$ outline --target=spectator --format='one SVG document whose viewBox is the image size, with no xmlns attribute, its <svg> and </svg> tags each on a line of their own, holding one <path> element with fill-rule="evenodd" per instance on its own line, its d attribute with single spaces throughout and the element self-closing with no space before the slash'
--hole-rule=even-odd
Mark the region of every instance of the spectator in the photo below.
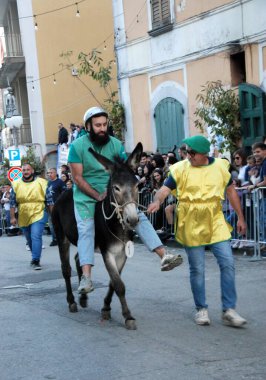
<svg viewBox="0 0 266 380">
<path fill-rule="evenodd" d="M 160 189 L 163 184 L 164 180 L 164 178 L 163 171 L 161 169 L 157 168 L 156 167 L 152 174 L 152 191 L 156 192 L 156 191 Z"/>
<path fill-rule="evenodd" d="M 61 179 L 66 185 L 67 182 L 70 178 L 68 173 L 66 172 L 61 172 L 60 180 Z"/>
<path fill-rule="evenodd" d="M 48 188 L 50 192 L 52 195 L 53 203 L 55 203 L 57 199 L 62 192 L 66 190 L 66 185 L 62 180 L 58 178 L 56 169 L 54 168 L 50 168 L 47 173 L 49 181 L 48 182 Z M 48 221 L 50 229 L 52 236 L 52 240 L 50 244 L 50 246 L 55 246 L 57 245 L 57 241 L 54 230 L 51 218 L 51 216 L 49 213 L 49 217 Z"/>
<path fill-rule="evenodd" d="M 47 205 L 51 213 L 53 203 L 52 196 L 47 186 L 47 181 L 42 178 L 35 177 L 33 167 L 29 164 L 24 164 L 22 167 L 22 179 L 14 181 L 12 184 L 12 189 L 10 199 L 10 219 L 11 225 L 16 226 L 17 222 L 15 214 L 15 208 L 18 207 L 18 224 L 22 229 L 30 248 L 32 255 L 31 266 L 34 270 L 38 270 L 42 269 L 40 263 L 42 248 L 42 236 L 44 228 L 48 218 L 46 208 Z"/>
<path fill-rule="evenodd" d="M 245 176 L 245 181 L 248 181 L 249 184 L 253 184 L 254 185 L 259 182 L 260 178 L 259 174 L 260 172 L 260 164 L 259 167 L 256 163 L 256 159 L 254 155 L 251 155 L 247 157 L 247 162 L 248 166 L 246 167 Z"/>
<path fill-rule="evenodd" d="M 87 134 L 87 132 L 83 125 L 77 125 L 76 127 L 78 132 L 77 137 L 78 138 L 82 137 L 82 136 Z"/>
<path fill-rule="evenodd" d="M 10 222 L 10 199 L 11 187 L 9 184 L 4 186 L 4 191 L 1 200 L 1 204 L 2 204 L 5 211 L 5 224 L 7 229 L 9 229 L 11 225 Z"/>
<path fill-rule="evenodd" d="M 241 186 L 244 186 L 248 184 L 248 181 L 245 180 L 245 173 L 247 165 L 246 156 L 246 154 L 244 150 L 242 149 L 238 149 L 233 153 L 234 163 L 239 173 L 238 176 L 238 178 L 241 182 Z"/>
<path fill-rule="evenodd" d="M 186 145 L 184 144 L 182 144 L 178 149 L 178 153 L 180 161 L 181 160 L 185 160 L 187 157 Z"/>
<path fill-rule="evenodd" d="M 58 136 L 58 144 L 67 144 L 68 142 L 68 132 L 66 128 L 64 127 L 62 123 L 59 123 L 58 126 L 59 131 Z"/>
<path fill-rule="evenodd" d="M 145 152 L 143 152 L 141 156 L 140 162 L 140 166 L 144 167 L 142 166 L 146 165 L 147 161 L 147 153 Z"/>
<path fill-rule="evenodd" d="M 60 168 L 62 174 L 62 172 L 64 172 L 70 174 L 70 169 L 68 165 L 64 164 L 62 164 Z"/>
<path fill-rule="evenodd" d="M 262 143 L 256 143 L 252 145 L 252 149 L 254 156 L 255 154 L 256 159 L 258 158 L 262 160 L 262 164 L 261 165 L 259 182 L 253 185 L 249 185 L 249 191 L 259 188 L 262 188 L 266 187 L 266 145 Z M 260 201 L 260 210 L 259 208 L 260 214 L 260 240 L 265 241 L 266 241 L 266 195 L 265 197 L 266 190 L 262 190 L 262 198 Z M 263 256 L 265 256 L 264 253 Z"/>
<path fill-rule="evenodd" d="M 68 145 L 69 145 L 77 138 L 78 132 L 76 128 L 76 125 L 74 123 L 70 123 L 70 132 L 68 141 Z"/>
<path fill-rule="evenodd" d="M 67 190 L 68 189 L 72 189 L 73 187 L 73 183 L 71 179 L 69 179 L 66 183 Z"/>
</svg>

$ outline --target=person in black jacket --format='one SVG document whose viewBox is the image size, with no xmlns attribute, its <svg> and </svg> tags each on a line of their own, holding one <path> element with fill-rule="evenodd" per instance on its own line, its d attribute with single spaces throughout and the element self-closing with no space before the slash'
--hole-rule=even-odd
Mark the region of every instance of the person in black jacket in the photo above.
<svg viewBox="0 0 266 380">
<path fill-rule="evenodd" d="M 66 128 L 64 127 L 62 123 L 59 123 L 58 126 L 59 131 L 58 136 L 58 144 L 65 144 L 63 143 L 67 144 L 68 142 L 68 132 Z"/>
</svg>

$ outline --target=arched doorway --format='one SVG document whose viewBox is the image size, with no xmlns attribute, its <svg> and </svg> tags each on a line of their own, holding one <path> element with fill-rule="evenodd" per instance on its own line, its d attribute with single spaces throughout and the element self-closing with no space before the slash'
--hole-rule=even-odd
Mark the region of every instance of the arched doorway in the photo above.
<svg viewBox="0 0 266 380">
<path fill-rule="evenodd" d="M 181 142 L 184 138 L 184 110 L 182 104 L 175 99 L 170 97 L 167 97 L 160 101 L 155 108 L 154 114 L 156 131 L 157 143 L 157 149 L 160 153 L 164 153 L 172 149 L 174 145 L 179 146 L 181 145 Z"/>
</svg>

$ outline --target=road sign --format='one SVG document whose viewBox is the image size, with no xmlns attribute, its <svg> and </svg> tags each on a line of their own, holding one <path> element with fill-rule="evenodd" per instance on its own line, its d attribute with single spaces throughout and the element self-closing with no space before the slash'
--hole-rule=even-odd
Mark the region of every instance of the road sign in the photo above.
<svg viewBox="0 0 266 380">
<path fill-rule="evenodd" d="M 22 169 L 19 167 L 13 167 L 9 169 L 7 175 L 9 180 L 12 182 L 14 181 L 22 178 Z"/>
<path fill-rule="evenodd" d="M 21 165 L 20 152 L 20 150 L 18 149 L 13 149 L 8 150 L 9 159 L 9 163 L 10 167 L 19 166 Z"/>
</svg>

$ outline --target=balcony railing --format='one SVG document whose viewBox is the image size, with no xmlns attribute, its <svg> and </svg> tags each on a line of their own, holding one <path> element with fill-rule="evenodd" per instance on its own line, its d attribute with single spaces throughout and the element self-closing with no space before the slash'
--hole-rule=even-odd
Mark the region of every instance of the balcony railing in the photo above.
<svg viewBox="0 0 266 380">
<path fill-rule="evenodd" d="M 6 51 L 6 57 L 19 57 L 23 56 L 23 53 L 21 39 L 21 35 L 19 34 L 7 34 L 5 35 Z"/>
</svg>

